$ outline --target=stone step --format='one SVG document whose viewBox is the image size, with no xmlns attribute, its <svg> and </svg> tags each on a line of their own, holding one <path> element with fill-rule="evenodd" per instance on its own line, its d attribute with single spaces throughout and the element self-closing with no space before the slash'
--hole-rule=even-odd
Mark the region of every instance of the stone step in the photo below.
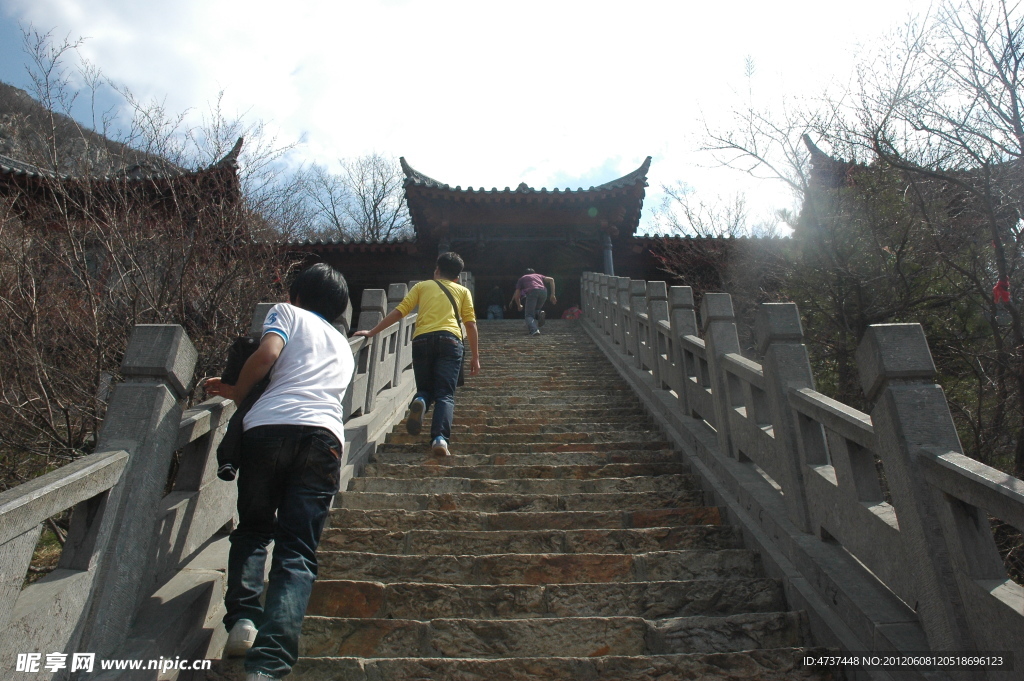
<svg viewBox="0 0 1024 681">
<path fill-rule="evenodd" d="M 406 493 L 344 492 L 335 497 L 335 506 L 339 508 L 425 510 L 464 510 L 490 512 L 596 511 L 608 509 L 624 509 L 629 510 L 674 508 L 703 505 L 703 491 L 674 490 L 670 492 L 645 492 L 583 493 L 559 495 L 549 494 L 457 493 L 419 494 Z"/>
<path fill-rule="evenodd" d="M 647 620 L 635 617 L 577 617 L 485 620 L 467 619 L 436 619 L 428 621 L 393 619 L 354 619 L 307 616 L 303 623 L 300 654 L 309 657 L 329 656 L 384 657 L 454 657 L 495 658 L 553 656 L 643 655 L 662 654 L 736 652 L 762 648 L 798 647 L 803 644 L 806 622 L 800 613 L 777 612 L 773 613 L 746 613 L 721 617 L 699 616 Z"/>
<path fill-rule="evenodd" d="M 476 511 L 409 511 L 401 509 L 359 509 L 337 508 L 331 511 L 331 527 L 378 529 L 394 531 L 430 530 L 443 531 L 494 531 L 513 530 L 518 531 L 600 529 L 621 529 L 683 526 L 688 525 L 717 525 L 723 523 L 719 507 L 691 507 L 685 508 L 646 510 L 608 510 L 592 512 L 573 511 L 484 513 Z"/>
<path fill-rule="evenodd" d="M 452 442 L 457 441 L 463 448 L 481 445 L 494 445 L 510 447 L 518 445 L 550 445 L 614 442 L 619 445 L 632 445 L 636 443 L 657 442 L 665 444 L 664 436 L 660 432 L 640 429 L 590 432 L 582 431 L 568 431 L 525 433 L 481 433 L 477 431 L 466 432 L 459 434 L 453 433 Z M 406 444 L 420 444 L 424 439 L 422 434 L 414 436 L 407 433 L 398 431 L 388 434 L 385 445 Z"/>
<path fill-rule="evenodd" d="M 681 455 L 670 449 L 644 450 L 556 451 L 519 452 L 487 454 L 459 452 L 457 443 L 451 443 L 451 456 L 437 457 L 431 454 L 428 442 L 421 445 L 382 445 L 372 459 L 373 463 L 394 464 L 415 464 L 441 466 L 458 466 L 551 465 L 555 466 L 578 465 L 592 466 L 616 463 L 671 463 L 681 466 Z M 392 447 L 398 451 L 386 451 L 383 447 Z"/>
<path fill-rule="evenodd" d="M 500 442 L 482 443 L 462 443 L 453 438 L 450 444 L 453 449 L 453 454 L 457 453 L 465 455 L 530 453 L 601 452 L 621 453 L 623 451 L 635 451 L 639 450 L 654 451 L 671 450 L 671 444 L 663 439 L 641 440 L 619 440 L 596 442 L 565 442 L 545 441 L 530 443 L 504 443 Z M 386 443 L 379 446 L 377 450 L 378 454 L 386 454 L 422 451 L 423 447 L 427 444 L 426 439 L 421 436 L 421 442 L 411 443 Z M 454 447 L 462 448 L 462 452 L 455 452 Z"/>
<path fill-rule="evenodd" d="M 431 555 L 394 555 L 341 551 L 320 551 L 318 558 L 321 578 L 362 581 L 492 585 L 517 584 L 553 584 L 610 582 L 672 581 L 698 579 L 761 578 L 759 557 L 753 552 L 741 549 L 705 550 L 684 550 L 651 552 L 640 554 L 499 554 L 477 556 Z"/>
<path fill-rule="evenodd" d="M 622 404 L 622 401 L 636 399 L 630 393 L 619 396 L 610 393 L 609 389 L 599 388 L 592 391 L 571 392 L 561 391 L 549 393 L 537 393 L 530 391 L 506 394 L 496 394 L 490 391 L 469 395 L 462 391 L 456 393 L 456 410 L 461 407 L 522 408 L 532 407 L 549 409 L 567 407 L 572 408 L 602 406 L 612 408 Z"/>
<path fill-rule="evenodd" d="M 620 463 L 600 465 L 497 465 L 461 466 L 441 465 L 437 457 L 428 462 L 412 464 L 373 463 L 366 466 L 363 474 L 367 478 L 409 479 L 435 477 L 467 478 L 491 480 L 512 479 L 533 479 L 556 480 L 562 479 L 585 480 L 647 476 L 678 475 L 683 468 L 682 463 Z"/>
<path fill-rule="evenodd" d="M 548 414 L 533 410 L 528 410 L 515 414 L 488 409 L 471 409 L 460 403 L 457 408 L 457 425 L 492 427 L 537 426 L 585 424 L 599 421 L 605 424 L 639 425 L 648 423 L 647 417 L 640 409 L 631 407 L 583 409 L 566 409 Z M 404 433 L 404 426 L 399 430 Z"/>
<path fill-rule="evenodd" d="M 490 586 L 407 583 L 388 584 L 339 580 L 319 580 L 315 582 L 307 614 L 329 617 L 427 620 L 442 618 L 513 619 L 565 617 L 601 617 L 624 616 L 647 618 L 698 616 L 724 616 L 750 612 L 776 612 L 784 609 L 784 597 L 780 583 L 770 579 L 735 579 L 618 583 Z"/>
<path fill-rule="evenodd" d="M 564 418 L 559 416 L 539 417 L 535 415 L 529 417 L 497 416 L 492 412 L 482 413 L 468 415 L 460 413 L 459 417 L 453 425 L 454 431 L 470 431 L 482 433 L 561 432 L 571 432 L 576 429 L 585 432 L 620 429 L 627 430 L 640 430 L 653 428 L 638 414 L 627 414 L 620 416 L 596 413 L 588 417 L 577 416 Z M 406 432 L 403 421 L 401 426 L 393 431 L 399 433 Z"/>
<path fill-rule="evenodd" d="M 356 657 L 321 657 L 300 659 L 288 681 L 381 681 L 394 679 L 460 681 L 621 681 L 629 679 L 639 681 L 833 681 L 838 671 L 802 665 L 802 658 L 807 655 L 836 654 L 821 648 L 783 648 L 728 653 L 633 656 L 603 656 L 522 658 L 495 658 L 489 659 L 434 657 L 365 659 Z"/>
<path fill-rule="evenodd" d="M 365 552 L 394 555 L 486 555 L 506 553 L 528 554 L 585 553 L 638 553 L 688 549 L 705 549 L 710 550 L 743 548 L 740 534 L 731 527 L 716 525 L 620 529 L 480 531 L 392 530 L 361 528 L 330 528 L 324 531 L 320 544 L 324 550 Z"/>
<path fill-rule="evenodd" d="M 348 493 L 357 492 L 399 494 L 485 494 L 552 495 L 628 493 L 645 493 L 649 492 L 670 493 L 688 489 L 692 491 L 700 489 L 692 477 L 677 474 L 658 476 L 640 476 L 624 478 L 605 478 L 584 480 L 570 479 L 535 479 L 529 478 L 507 479 L 483 479 L 448 477 L 430 477 L 418 479 L 398 479 L 361 477 L 351 480 Z"/>
</svg>

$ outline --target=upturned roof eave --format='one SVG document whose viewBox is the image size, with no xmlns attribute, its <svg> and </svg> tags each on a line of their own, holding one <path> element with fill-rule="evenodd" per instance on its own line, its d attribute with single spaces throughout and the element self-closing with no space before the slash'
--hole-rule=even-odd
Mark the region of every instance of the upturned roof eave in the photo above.
<svg viewBox="0 0 1024 681">
<path fill-rule="evenodd" d="M 649 155 L 639 168 L 621 177 L 606 183 L 588 188 L 566 189 L 555 188 L 551 189 L 544 188 L 536 189 L 522 183 L 515 189 L 506 186 L 503 190 L 468 187 L 464 189 L 460 186 L 452 187 L 446 183 L 442 183 L 413 169 L 402 156 L 399 162 L 406 177 L 404 183 L 407 199 L 411 188 L 416 193 L 428 194 L 433 198 L 442 198 L 447 195 L 453 198 L 484 200 L 517 196 L 528 196 L 538 198 L 546 198 L 572 196 L 579 197 L 590 197 L 596 194 L 605 194 L 639 186 L 646 188 L 647 175 L 652 159 Z"/>
</svg>

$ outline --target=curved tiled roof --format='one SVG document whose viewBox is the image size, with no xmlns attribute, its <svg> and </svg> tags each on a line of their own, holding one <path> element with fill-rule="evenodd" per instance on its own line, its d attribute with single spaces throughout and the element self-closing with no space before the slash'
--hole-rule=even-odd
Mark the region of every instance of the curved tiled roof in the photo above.
<svg viewBox="0 0 1024 681">
<path fill-rule="evenodd" d="M 108 181 L 125 179 L 134 181 L 147 180 L 161 180 L 190 175 L 221 168 L 236 168 L 243 141 L 240 136 L 230 151 L 223 157 L 206 168 L 196 171 L 186 170 L 161 159 L 156 162 L 145 161 L 128 166 L 114 173 L 89 175 L 61 175 L 50 170 L 5 156 L 0 155 L 0 175 L 6 174 L 25 177 L 67 180 L 83 180 Z"/>
<path fill-rule="evenodd" d="M 322 239 L 324 238 L 299 240 L 286 242 L 286 245 L 299 247 L 316 246 L 381 246 L 411 244 L 417 242 L 413 236 L 401 236 L 382 240 L 356 239 L 345 237 L 338 239 Z"/>
<path fill-rule="evenodd" d="M 639 168 L 619 178 L 597 186 L 592 186 L 588 189 L 579 188 L 575 190 L 568 188 L 561 190 L 557 188 L 550 190 L 546 188 L 535 189 L 522 183 L 513 191 L 509 186 L 499 191 L 496 187 L 489 190 L 482 187 L 475 189 L 471 187 L 464 189 L 460 186 L 452 187 L 446 183 L 442 183 L 412 168 L 402 156 L 399 162 L 406 177 L 405 184 L 406 188 L 413 187 L 419 187 L 443 190 L 459 193 L 482 195 L 501 195 L 524 194 L 557 195 L 575 194 L 593 191 L 608 191 L 632 187 L 641 183 L 646 186 L 646 177 L 653 157 L 648 156 Z"/>
</svg>

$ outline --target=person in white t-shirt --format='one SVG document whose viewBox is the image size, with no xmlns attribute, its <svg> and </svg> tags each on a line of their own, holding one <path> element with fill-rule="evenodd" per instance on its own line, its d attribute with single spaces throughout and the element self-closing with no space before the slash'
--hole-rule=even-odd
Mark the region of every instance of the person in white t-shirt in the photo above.
<svg viewBox="0 0 1024 681">
<path fill-rule="evenodd" d="M 265 318 L 260 346 L 244 365 L 234 387 L 212 377 L 206 384 L 207 393 L 233 399 L 237 404 L 269 372 L 270 384 L 243 419 L 242 456 L 238 478 L 238 526 L 231 532 L 224 623 L 230 633 L 224 656 L 246 656 L 247 681 L 277 680 L 289 673 L 297 657 L 301 625 L 317 570 L 316 551 L 332 499 L 339 487 L 344 431 L 342 403 L 354 371 L 354 362 L 347 338 L 331 325 L 348 307 L 348 287 L 342 274 L 325 264 L 317 264 L 301 272 L 289 288 L 289 302 L 275 305 Z M 275 541 L 265 605 L 261 605 L 268 542 Z"/>
</svg>

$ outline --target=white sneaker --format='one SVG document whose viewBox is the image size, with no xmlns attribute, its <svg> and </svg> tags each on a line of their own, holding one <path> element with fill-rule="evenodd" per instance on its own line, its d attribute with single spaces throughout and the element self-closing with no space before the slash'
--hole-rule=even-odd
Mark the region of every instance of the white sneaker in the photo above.
<svg viewBox="0 0 1024 681">
<path fill-rule="evenodd" d="M 266 674 L 262 672 L 250 672 L 245 676 L 245 681 L 279 681 L 279 677 L 274 677 Z"/>
<path fill-rule="evenodd" d="M 247 619 L 239 619 L 233 626 L 228 635 L 228 639 L 224 649 L 224 657 L 243 657 L 252 646 L 257 634 L 257 630 L 253 622 Z"/>
<path fill-rule="evenodd" d="M 433 440 L 432 447 L 432 453 L 436 456 L 448 456 L 450 455 L 446 441 L 443 436 L 439 436 Z"/>
</svg>

